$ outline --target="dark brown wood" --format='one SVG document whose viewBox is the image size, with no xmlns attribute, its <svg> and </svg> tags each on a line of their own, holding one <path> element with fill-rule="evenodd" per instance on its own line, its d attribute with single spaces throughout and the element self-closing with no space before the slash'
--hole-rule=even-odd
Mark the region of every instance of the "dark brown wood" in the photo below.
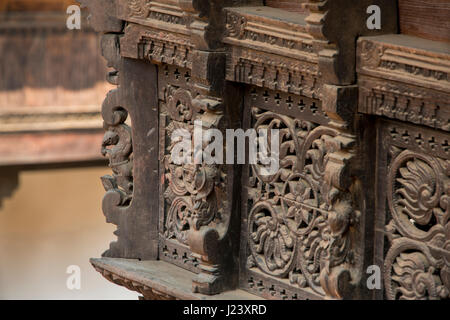
<svg viewBox="0 0 450 320">
<path fill-rule="evenodd" d="M 111 260 L 93 261 L 97 269 L 109 280 L 154 299 L 220 296 L 244 289 L 253 295 L 268 299 L 351 299 L 448 298 L 449 138 L 449 57 L 447 44 L 394 34 L 398 31 L 397 4 L 388 0 L 346 1 L 257 1 L 123 0 L 109 1 L 110 11 L 101 10 L 102 0 L 86 2 L 95 17 L 96 29 L 103 31 L 103 54 L 118 73 L 110 73 L 108 79 L 119 88 L 108 95 L 104 103 L 105 137 L 102 151 L 109 156 L 113 174 L 102 178 L 107 191 L 103 204 L 108 221 L 119 225 L 119 239 L 107 253 Z M 261 163 L 240 165 L 200 164 L 179 164 L 172 159 L 173 141 L 169 138 L 176 129 L 185 129 L 192 134 L 195 120 L 202 120 L 202 129 L 215 129 L 222 133 L 227 129 L 280 129 L 280 166 L 274 175 L 261 175 Z M 138 264 L 152 278 L 158 265 L 170 265 L 171 272 L 189 275 L 192 293 L 186 294 L 186 281 L 176 280 L 162 288 L 159 281 L 147 281 L 131 270 L 136 263 L 119 260 L 130 256 L 152 260 Z M 370 31 L 366 25 L 368 5 L 378 5 L 381 9 L 382 29 Z M 383 270 L 383 288 L 370 288 L 368 271 L 375 265 Z M 127 26 L 122 30 L 108 29 L 111 21 Z M 127 110 L 131 117 L 131 129 L 125 122 Z M 304 10 L 289 10 L 301 3 L 305 3 Z"/>
<path fill-rule="evenodd" d="M 130 290 L 135 291 L 143 295 L 144 299 L 152 300 L 156 299 L 161 300 L 213 300 L 217 299 L 226 300 L 260 300 L 261 298 L 241 290 L 227 291 L 227 292 L 212 296 L 195 293 L 192 293 L 191 286 L 191 278 L 195 275 L 190 272 L 163 261 L 143 261 L 127 259 L 120 259 L 102 258 L 100 259 L 91 259 L 90 261 L 94 268 L 102 274 L 105 278 L 114 283 L 119 285 L 124 286 Z"/>
<path fill-rule="evenodd" d="M 140 259 L 156 259 L 158 255 L 157 227 L 158 198 L 159 188 L 157 183 L 159 162 L 155 161 L 158 155 L 158 123 L 157 78 L 156 67 L 147 62 L 124 58 L 118 60 L 119 66 L 119 88 L 110 92 L 102 110 L 106 131 L 103 142 L 104 154 L 108 156 L 114 175 L 102 177 L 103 183 L 107 192 L 103 200 L 103 209 L 108 221 L 118 226 L 116 233 L 118 237 L 117 242 L 113 242 L 104 256 Z M 108 41 L 104 41 L 105 56 L 109 55 L 106 51 L 116 47 L 117 36 L 113 35 Z M 128 113 L 130 114 L 131 129 L 125 122 Z M 146 83 L 145 89 L 137 90 L 142 82 Z"/>
</svg>

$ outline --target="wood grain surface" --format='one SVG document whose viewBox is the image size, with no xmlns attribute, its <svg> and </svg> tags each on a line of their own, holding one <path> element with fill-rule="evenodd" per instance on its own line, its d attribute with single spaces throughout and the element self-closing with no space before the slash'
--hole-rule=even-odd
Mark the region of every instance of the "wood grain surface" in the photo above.
<svg viewBox="0 0 450 320">
<path fill-rule="evenodd" d="M 426 38 L 431 40 L 444 41 L 450 42 L 450 0 L 430 0 L 426 1 L 420 0 L 399 0 L 400 29 L 401 33 Z"/>
</svg>

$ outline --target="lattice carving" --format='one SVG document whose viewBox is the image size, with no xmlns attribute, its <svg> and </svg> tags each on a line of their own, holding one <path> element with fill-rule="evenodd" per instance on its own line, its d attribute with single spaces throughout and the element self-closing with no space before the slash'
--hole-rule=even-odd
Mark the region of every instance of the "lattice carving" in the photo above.
<svg viewBox="0 0 450 320">
<path fill-rule="evenodd" d="M 271 276 L 266 282 L 273 287 L 277 283 L 274 279 L 288 279 L 291 286 L 305 290 L 304 296 L 308 296 L 311 292 L 319 296 L 342 298 L 343 294 L 338 282 L 347 277 L 347 281 L 352 281 L 352 269 L 357 267 L 354 259 L 356 234 L 349 229 L 358 229 L 360 213 L 350 191 L 349 172 L 348 164 L 352 156 L 351 151 L 352 139 L 341 135 L 339 131 L 330 127 L 252 107 L 253 128 L 280 129 L 280 168 L 276 174 L 269 176 L 261 176 L 258 165 L 251 166 L 248 182 L 248 213 L 246 229 L 249 251 L 247 258 L 246 268 L 250 270 L 259 270 Z M 287 298 L 298 297 L 291 293 Z M 253 291 L 256 286 L 249 286 Z"/>
</svg>

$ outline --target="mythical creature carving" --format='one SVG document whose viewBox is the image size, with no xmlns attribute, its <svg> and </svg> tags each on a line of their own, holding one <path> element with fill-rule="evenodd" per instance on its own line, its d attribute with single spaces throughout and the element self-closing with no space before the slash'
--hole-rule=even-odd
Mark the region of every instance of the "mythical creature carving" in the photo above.
<svg viewBox="0 0 450 320">
<path fill-rule="evenodd" d="M 109 159 L 109 165 L 113 171 L 113 175 L 106 175 L 101 178 L 106 191 L 113 190 L 118 190 L 122 195 L 122 203 L 127 203 L 131 198 L 133 190 L 133 162 L 131 138 L 131 128 L 127 125 L 122 123 L 115 126 L 106 126 L 105 130 L 106 130 L 102 143 L 101 153 Z"/>
</svg>

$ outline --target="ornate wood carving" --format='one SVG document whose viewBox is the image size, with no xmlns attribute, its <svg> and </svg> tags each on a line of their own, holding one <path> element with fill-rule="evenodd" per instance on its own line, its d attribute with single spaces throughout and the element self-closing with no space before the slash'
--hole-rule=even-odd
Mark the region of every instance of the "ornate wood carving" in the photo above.
<svg viewBox="0 0 450 320">
<path fill-rule="evenodd" d="M 103 204 L 108 221 L 118 224 L 118 242 L 107 252 L 107 256 L 163 260 L 193 275 L 192 289 L 195 294 L 217 294 L 238 286 L 256 295 L 271 299 L 325 299 L 364 298 L 370 295 L 365 285 L 367 266 L 374 263 L 385 264 L 385 290 L 388 298 L 448 297 L 448 184 L 449 166 L 447 54 L 438 50 L 439 62 L 425 50 L 408 51 L 405 44 L 391 44 L 382 37 L 362 39 L 356 52 L 356 38 L 361 35 L 373 36 L 396 31 L 396 6 L 386 0 L 350 2 L 345 0 L 307 1 L 304 13 L 291 13 L 262 5 L 261 1 L 173 0 L 117 0 L 108 2 L 109 11 L 100 13 L 95 20 L 97 29 L 104 31 L 104 55 L 116 70 L 108 79 L 119 87 L 110 93 L 104 103 L 105 137 L 103 152 L 109 156 L 113 174 L 103 179 L 107 192 Z M 183 128 L 192 134 L 196 120 L 201 120 L 203 129 L 225 130 L 243 127 L 280 130 L 280 168 L 274 175 L 262 176 L 260 164 L 240 166 L 209 164 L 178 164 L 170 157 L 175 144 L 170 138 L 174 130 Z M 364 12 L 370 3 L 381 6 L 383 26 L 382 31 L 367 31 Z M 419 130 L 408 123 L 386 129 L 384 124 L 377 129 L 372 114 L 432 127 L 441 131 Z M 126 278 L 115 281 L 150 297 L 157 297 L 150 289 L 127 282 Z M 373 161 L 377 143 L 383 145 L 378 152 L 379 164 Z M 386 202 L 393 222 L 384 221 Z M 90 5 L 96 11 L 103 0 L 94 0 Z M 356 54 L 358 58 L 358 84 L 355 84 Z M 383 234 L 389 235 L 385 256 Z M 131 127 L 125 120 L 127 113 L 131 116 Z"/>
<path fill-rule="evenodd" d="M 403 122 L 378 121 L 378 134 L 377 189 L 375 231 L 375 264 L 384 266 L 384 295 L 375 295 L 376 298 L 401 299 L 449 299 L 448 250 L 449 229 L 448 216 L 450 138 L 448 133 L 450 129 L 449 82 L 449 56 L 445 44 L 399 35 L 361 38 L 358 42 L 359 104 L 358 108 L 360 112 L 399 120 Z"/>
<path fill-rule="evenodd" d="M 227 80 L 240 82 L 267 88 L 315 98 L 319 97 L 318 58 L 312 44 L 312 38 L 307 32 L 301 18 L 297 16 L 290 19 L 285 19 L 286 13 L 280 10 L 270 9 L 265 10 L 267 17 L 261 14 L 262 9 L 254 8 L 230 8 L 226 10 L 227 20 L 224 42 L 230 45 L 231 51 L 227 63 Z"/>
<path fill-rule="evenodd" d="M 180 69 L 165 66 L 161 68 L 159 74 L 159 86 L 161 106 L 160 123 L 162 124 L 160 137 L 161 141 L 160 150 L 162 163 L 161 172 L 165 185 L 160 191 L 163 196 L 161 201 L 160 230 L 162 253 L 162 258 L 201 274 L 194 281 L 193 290 L 203 293 L 211 294 L 221 292 L 225 285 L 223 260 L 233 259 L 227 254 L 225 245 L 227 234 L 232 212 L 230 206 L 233 199 L 228 186 L 232 181 L 232 169 L 222 165 L 200 163 L 182 164 L 176 164 L 170 155 L 176 143 L 169 138 L 176 129 L 185 129 L 194 137 L 194 121 L 201 121 L 202 130 L 218 128 L 224 130 L 227 126 L 224 117 L 224 108 L 222 100 L 200 94 L 196 90 L 196 86 L 192 83 L 190 70 Z M 205 141 L 203 147 L 207 146 L 209 142 Z M 214 251 L 209 251 L 208 247 L 212 247 Z"/>
<path fill-rule="evenodd" d="M 285 299 L 330 297 L 341 298 L 347 293 L 344 282 L 357 282 L 360 265 L 358 244 L 360 240 L 359 221 L 360 212 L 352 191 L 351 173 L 349 164 L 353 156 L 354 138 L 332 127 L 328 117 L 302 114 L 297 110 L 298 114 L 295 118 L 281 114 L 274 104 L 268 104 L 257 98 L 257 94 L 255 89 L 248 94 L 247 107 L 251 113 L 251 127 L 256 128 L 280 129 L 280 169 L 276 174 L 269 176 L 262 176 L 258 165 L 250 166 L 243 182 L 246 186 L 248 198 L 243 200 L 244 214 L 243 224 L 241 228 L 242 236 L 248 243 L 240 258 L 247 263 L 241 267 L 244 272 L 244 286 L 253 292 L 260 294 L 268 298 L 281 298 Z M 286 289 L 274 290 L 276 286 L 283 287 L 283 279 L 289 283 Z M 320 101 L 309 101 L 317 106 L 317 114 L 321 113 Z M 260 278 L 260 284 L 255 284 L 255 277 Z"/>
<path fill-rule="evenodd" d="M 96 1 L 81 1 L 93 13 L 91 23 L 95 29 L 104 33 L 101 43 L 103 55 L 113 70 L 107 74 L 107 80 L 118 87 L 109 92 L 102 106 L 102 114 L 105 131 L 101 152 L 109 159 L 112 174 L 101 178 L 106 191 L 102 204 L 103 211 L 108 222 L 117 225 L 117 241 L 111 243 L 110 248 L 103 255 L 109 257 L 123 258 L 156 259 L 158 255 L 157 215 L 158 209 L 158 186 L 150 181 L 158 181 L 158 162 L 152 160 L 158 155 L 158 123 L 157 80 L 156 67 L 144 61 L 123 58 L 119 41 L 123 36 L 123 21 L 117 18 L 117 1 L 94 0 Z M 142 83 L 146 84 L 146 90 L 134 90 Z"/>
<path fill-rule="evenodd" d="M 445 45 L 425 40 L 412 40 L 406 36 L 398 35 L 390 35 L 382 37 L 360 39 L 358 43 L 358 70 L 360 77 L 359 111 L 428 126 L 450 132 L 450 56 Z"/>
<path fill-rule="evenodd" d="M 128 117 L 128 112 L 122 106 L 119 95 L 119 89 L 117 88 L 109 92 L 102 106 L 102 114 L 104 122 L 105 135 L 102 142 L 101 153 L 109 159 L 109 165 L 112 170 L 112 175 L 106 175 L 101 178 L 105 190 L 117 197 L 117 205 L 124 206 L 128 206 L 132 200 L 133 186 L 133 158 L 132 135 L 131 127 L 125 123 Z M 104 56 L 108 61 L 108 65 L 115 69 L 109 73 L 107 78 L 110 83 L 115 85 L 119 85 L 119 70 L 121 61 L 119 50 L 119 37 L 114 34 L 107 34 L 102 37 L 102 51 Z"/>
<path fill-rule="evenodd" d="M 382 180 L 384 185 L 379 187 L 386 190 L 381 193 L 386 201 L 386 220 L 384 220 L 383 211 L 379 210 L 379 240 L 381 245 L 383 236 L 387 237 L 384 259 L 384 274 L 385 294 L 387 299 L 450 299 L 450 265 L 449 261 L 450 251 L 449 233 L 450 183 L 450 154 L 448 148 L 439 152 L 426 152 L 418 139 L 408 139 L 424 134 L 438 141 L 448 141 L 448 134 L 393 122 L 382 122 L 381 127 L 381 136 L 384 142 L 380 154 L 382 161 L 386 161 L 387 180 Z M 400 132 L 407 132 L 408 136 L 401 136 Z"/>
</svg>

